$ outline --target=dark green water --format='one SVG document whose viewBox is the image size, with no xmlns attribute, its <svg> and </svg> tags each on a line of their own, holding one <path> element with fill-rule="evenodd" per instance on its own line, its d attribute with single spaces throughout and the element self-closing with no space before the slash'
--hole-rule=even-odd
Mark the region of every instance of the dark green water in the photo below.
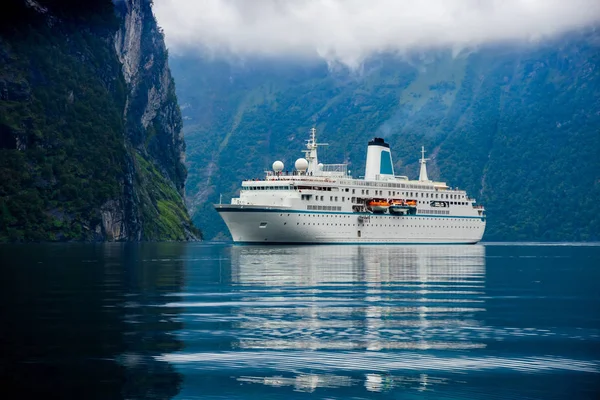
<svg viewBox="0 0 600 400">
<path fill-rule="evenodd" d="M 600 246 L 557 245 L 234 247 L 222 244 L 160 244 L 32 245 L 0 246 L 1 282 L 0 376 L 4 398 L 84 398 L 123 399 L 266 398 L 525 399 L 600 399 Z"/>
</svg>

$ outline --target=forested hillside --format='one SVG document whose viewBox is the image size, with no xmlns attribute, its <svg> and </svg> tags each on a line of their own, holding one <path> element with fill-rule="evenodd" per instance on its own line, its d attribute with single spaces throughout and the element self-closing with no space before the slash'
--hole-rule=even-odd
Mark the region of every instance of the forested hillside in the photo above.
<svg viewBox="0 0 600 400">
<path fill-rule="evenodd" d="M 430 157 L 430 176 L 466 190 L 488 209 L 488 226 L 484 240 L 588 241 L 600 239 L 600 112 L 600 33 L 588 31 L 537 44 L 494 46 L 454 54 L 450 51 L 430 51 L 399 56 L 381 56 L 368 60 L 358 72 L 320 63 L 283 62 L 274 60 L 239 60 L 230 62 L 188 56 L 170 57 L 184 119 L 189 173 L 187 194 L 194 220 L 205 232 L 207 238 L 227 238 L 226 228 L 212 208 L 221 193 L 225 202 L 234 196 L 242 179 L 261 176 L 274 160 L 281 159 L 290 167 L 298 156 L 311 125 L 318 127 L 320 141 L 331 143 L 319 153 L 325 163 L 348 162 L 355 178 L 363 174 L 367 140 L 375 136 L 385 136 L 393 149 L 396 173 L 416 179 L 420 146 L 424 144 Z"/>
<path fill-rule="evenodd" d="M 0 14 L 0 241 L 63 240 L 183 240 L 199 235 L 192 225 L 182 200 L 186 171 L 182 162 L 184 149 L 181 118 L 167 61 L 167 53 L 148 0 L 89 0 L 84 2 L 69 0 L 10 0 Z"/>
</svg>

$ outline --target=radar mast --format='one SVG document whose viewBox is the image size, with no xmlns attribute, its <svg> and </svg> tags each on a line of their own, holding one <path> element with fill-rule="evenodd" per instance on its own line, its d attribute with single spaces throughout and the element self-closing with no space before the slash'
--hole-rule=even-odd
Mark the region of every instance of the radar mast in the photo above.
<svg viewBox="0 0 600 400">
<path fill-rule="evenodd" d="M 317 143 L 316 138 L 316 128 L 312 127 L 310 130 L 311 135 L 309 140 L 307 140 L 306 149 L 302 151 L 305 153 L 305 157 L 308 162 L 308 166 L 307 173 L 311 175 L 317 175 L 319 170 L 318 169 L 318 163 L 317 146 L 325 146 L 329 144 L 325 143 Z"/>
</svg>

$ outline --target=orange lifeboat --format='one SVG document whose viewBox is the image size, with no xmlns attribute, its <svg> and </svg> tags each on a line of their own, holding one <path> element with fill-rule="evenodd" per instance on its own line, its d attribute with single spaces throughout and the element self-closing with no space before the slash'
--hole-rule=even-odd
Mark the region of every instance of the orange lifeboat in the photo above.
<svg viewBox="0 0 600 400">
<path fill-rule="evenodd" d="M 389 212 L 395 214 L 416 214 L 416 204 L 417 204 L 416 200 L 409 200 L 407 201 L 399 199 L 392 200 L 389 208 Z"/>
<path fill-rule="evenodd" d="M 390 203 L 389 202 L 385 200 L 373 199 L 368 202 L 367 205 L 374 213 L 385 213 L 388 209 L 390 207 Z"/>
</svg>

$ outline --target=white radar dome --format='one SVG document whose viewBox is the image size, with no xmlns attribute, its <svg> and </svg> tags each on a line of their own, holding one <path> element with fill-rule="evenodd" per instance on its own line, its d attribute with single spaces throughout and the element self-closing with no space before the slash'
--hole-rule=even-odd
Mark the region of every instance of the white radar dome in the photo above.
<svg viewBox="0 0 600 400">
<path fill-rule="evenodd" d="M 273 171 L 278 172 L 279 172 L 283 171 L 284 167 L 284 163 L 283 162 L 278 160 L 273 163 L 272 166 Z"/>
<path fill-rule="evenodd" d="M 295 161 L 295 166 L 296 170 L 303 172 L 307 170 L 308 168 L 308 162 L 307 160 L 303 158 L 300 158 Z"/>
<path fill-rule="evenodd" d="M 318 166 L 318 170 L 322 171 L 324 166 L 324 165 L 323 163 L 319 163 Z"/>
</svg>

